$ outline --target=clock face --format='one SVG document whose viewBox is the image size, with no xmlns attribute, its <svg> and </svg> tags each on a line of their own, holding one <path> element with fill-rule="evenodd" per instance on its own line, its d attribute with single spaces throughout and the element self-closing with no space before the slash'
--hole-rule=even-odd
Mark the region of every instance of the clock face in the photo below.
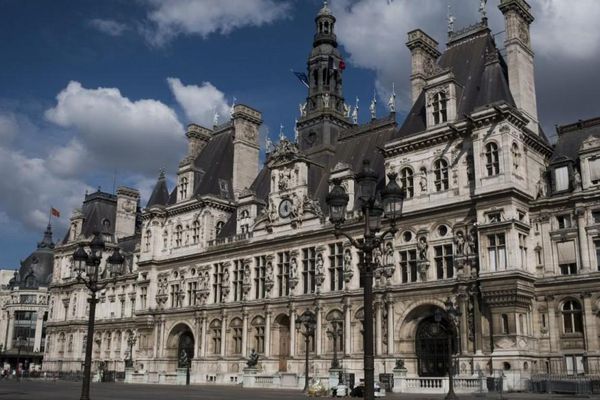
<svg viewBox="0 0 600 400">
<path fill-rule="evenodd" d="M 279 213 L 280 217 L 285 218 L 289 217 L 291 215 L 292 211 L 292 202 L 288 199 L 284 199 L 280 202 L 279 207 Z"/>
</svg>

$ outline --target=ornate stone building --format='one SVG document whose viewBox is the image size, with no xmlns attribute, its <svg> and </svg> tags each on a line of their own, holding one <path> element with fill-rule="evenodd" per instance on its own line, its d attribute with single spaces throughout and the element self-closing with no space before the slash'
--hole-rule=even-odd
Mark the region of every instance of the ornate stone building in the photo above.
<svg viewBox="0 0 600 400">
<path fill-rule="evenodd" d="M 343 98 L 343 63 L 336 45 L 335 18 L 325 5 L 316 17 L 316 33 L 307 65 L 309 94 L 300 108 L 296 143 L 282 137 L 276 147 L 267 142 L 266 162 L 260 167 L 258 133 L 262 114 L 247 106 L 236 104 L 227 123 L 210 128 L 188 125 L 189 150 L 177 169 L 177 186 L 170 191 L 162 173 L 142 214 L 139 232 L 135 229 L 135 207 L 124 207 L 138 197 L 125 189 L 116 198 L 100 193 L 87 196 L 83 214 L 74 214 L 70 234 L 56 250 L 45 368 L 80 370 L 85 330 L 85 290 L 74 282 L 69 258 L 78 244 L 104 225 L 99 206 L 110 208 L 106 235 L 131 253 L 129 273 L 108 287 L 100 302 L 93 358 L 121 371 L 128 335 L 136 335 L 133 358 L 140 377 L 150 382 L 172 382 L 182 359 L 191 358 L 191 383 L 239 381 L 249 352 L 257 350 L 262 375 L 303 374 L 304 346 L 294 321 L 306 308 L 316 312 L 318 326 L 310 345 L 312 375 L 326 376 L 334 354 L 331 321 L 341 321 L 344 335 L 335 343 L 344 371 L 362 378 L 363 320 L 359 255 L 347 241 L 335 237 L 326 216 L 325 200 L 333 178 L 340 178 L 350 197 L 348 227 L 357 238 L 362 231 L 353 178 L 367 159 L 380 175 L 379 187 L 385 185 L 385 173 L 396 172 L 407 196 L 398 233 L 376 253 L 375 303 L 374 324 L 377 374 L 390 373 L 400 357 L 410 376 L 445 376 L 448 347 L 445 302 L 449 297 L 459 309 L 458 373 L 464 376 L 497 371 L 523 378 L 534 372 L 583 373 L 597 370 L 600 354 L 598 340 L 600 185 L 600 119 L 558 128 L 558 144 L 551 146 L 538 123 L 529 28 L 534 19 L 525 0 L 501 0 L 500 10 L 506 18 L 506 58 L 499 51 L 485 17 L 477 24 L 449 35 L 446 49 L 439 51 L 437 42 L 421 30 L 409 32 L 407 45 L 412 53 L 412 108 L 400 126 L 394 112 L 358 126 Z"/>
</svg>

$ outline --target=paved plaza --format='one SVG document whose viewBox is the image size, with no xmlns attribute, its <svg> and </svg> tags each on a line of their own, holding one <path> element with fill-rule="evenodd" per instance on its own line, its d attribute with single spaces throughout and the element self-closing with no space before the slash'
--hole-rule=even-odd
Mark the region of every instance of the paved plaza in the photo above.
<svg viewBox="0 0 600 400">
<path fill-rule="evenodd" d="M 197 399 L 216 400 L 240 399 L 249 400 L 287 400 L 304 399 L 308 398 L 300 391 L 258 389 L 244 389 L 238 386 L 191 386 L 135 385 L 112 383 L 92 384 L 90 397 L 94 400 L 111 400 L 130 399 L 150 400 L 155 399 L 166 400 L 170 399 L 185 400 Z M 11 380 L 9 381 L 0 381 L 0 399 L 19 400 L 74 400 L 79 399 L 81 386 L 80 382 L 50 381 L 26 381 L 18 382 Z M 576 397 L 556 394 L 542 394 L 510 393 L 502 395 L 495 393 L 478 395 L 460 395 L 459 399 L 493 399 L 520 400 L 571 399 Z M 443 395 L 421 395 L 409 394 L 403 395 L 390 393 L 386 399 L 418 399 L 422 400 L 433 399 L 443 399 Z M 600 399 L 600 396 L 576 396 L 580 398 Z"/>
</svg>

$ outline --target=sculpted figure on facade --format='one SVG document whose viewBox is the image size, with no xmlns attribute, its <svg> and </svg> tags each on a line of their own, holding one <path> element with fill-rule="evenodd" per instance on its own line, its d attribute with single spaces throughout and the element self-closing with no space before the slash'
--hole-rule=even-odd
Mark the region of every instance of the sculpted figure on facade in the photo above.
<svg viewBox="0 0 600 400">
<path fill-rule="evenodd" d="M 466 243 L 463 231 L 460 230 L 456 232 L 454 240 L 455 248 L 455 254 L 459 256 L 465 255 L 465 249 Z"/>
<path fill-rule="evenodd" d="M 418 249 L 419 259 L 421 261 L 428 261 L 428 257 L 427 253 L 428 249 L 428 245 L 426 235 L 425 237 L 424 235 L 419 237 L 417 245 Z"/>
<path fill-rule="evenodd" d="M 419 183 L 421 192 L 423 193 L 427 192 L 427 172 L 425 168 L 424 167 L 420 169 L 419 176 Z"/>
<path fill-rule="evenodd" d="M 353 273 L 352 257 L 352 253 L 350 248 L 346 248 L 344 252 L 344 279 L 346 283 L 350 282 L 353 276 L 354 272 Z"/>
</svg>

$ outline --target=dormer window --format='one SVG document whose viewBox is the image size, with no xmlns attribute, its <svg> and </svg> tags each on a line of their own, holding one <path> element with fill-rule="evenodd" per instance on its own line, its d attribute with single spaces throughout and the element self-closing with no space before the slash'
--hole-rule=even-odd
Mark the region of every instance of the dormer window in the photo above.
<svg viewBox="0 0 600 400">
<path fill-rule="evenodd" d="M 442 91 L 435 94 L 433 98 L 433 104 L 432 102 L 434 124 L 438 124 L 442 123 L 447 122 L 448 118 L 447 105 L 448 102 L 446 93 Z"/>
<path fill-rule="evenodd" d="M 589 167 L 590 177 L 591 183 L 595 185 L 600 184 L 600 158 L 589 159 Z"/>
<path fill-rule="evenodd" d="M 493 142 L 486 144 L 486 153 L 485 151 L 486 163 L 487 175 L 490 176 L 498 175 L 500 171 L 499 170 L 499 156 L 498 145 Z"/>
<path fill-rule="evenodd" d="M 564 166 L 555 168 L 554 173 L 554 186 L 556 192 L 564 191 L 569 189 L 569 171 L 568 166 Z"/>
<path fill-rule="evenodd" d="M 436 191 L 440 192 L 441 191 L 448 190 L 449 186 L 448 171 L 448 164 L 446 160 L 442 159 L 437 159 L 434 164 L 434 169 L 435 183 Z"/>
<path fill-rule="evenodd" d="M 401 186 L 404 189 L 406 198 L 412 198 L 414 195 L 414 187 L 413 172 L 411 168 L 406 167 L 401 170 L 400 174 L 400 178 Z"/>
<path fill-rule="evenodd" d="M 180 199 L 183 200 L 187 198 L 188 188 L 188 186 L 189 182 L 187 177 L 182 177 L 180 181 L 180 185 L 179 189 L 180 193 Z"/>
</svg>

